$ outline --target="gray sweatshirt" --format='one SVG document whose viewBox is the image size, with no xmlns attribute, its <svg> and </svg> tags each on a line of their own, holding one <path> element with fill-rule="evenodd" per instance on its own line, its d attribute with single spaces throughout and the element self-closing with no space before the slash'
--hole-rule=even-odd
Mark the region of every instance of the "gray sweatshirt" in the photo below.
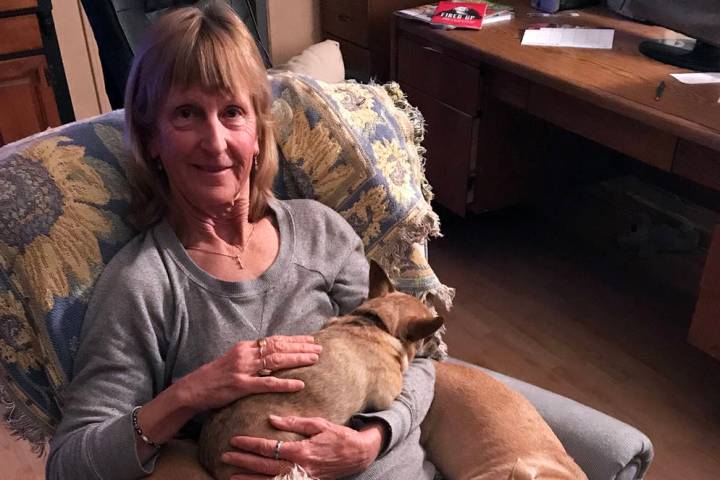
<svg viewBox="0 0 720 480">
<path fill-rule="evenodd" d="M 46 470 L 48 479 L 137 479 L 152 472 L 156 457 L 142 465 L 137 457 L 130 413 L 134 406 L 145 404 L 178 379 L 225 353 L 236 341 L 251 340 L 275 334 L 307 334 L 319 329 L 329 317 L 349 312 L 367 296 L 368 266 L 361 241 L 349 225 L 334 211 L 313 200 L 272 201 L 271 206 L 280 230 L 280 252 L 271 267 L 255 281 L 224 282 L 204 272 L 190 259 L 171 227 L 164 221 L 132 240 L 109 262 L 97 284 L 85 318 L 72 381 L 64 393 L 63 417 L 52 441 Z M 355 421 L 379 417 L 389 425 L 390 438 L 379 459 L 356 479 L 432 479 L 435 473 L 419 443 L 420 425 L 432 401 L 435 371 L 430 360 L 417 358 L 406 372 L 403 392 L 387 411 L 358 415 Z"/>
</svg>

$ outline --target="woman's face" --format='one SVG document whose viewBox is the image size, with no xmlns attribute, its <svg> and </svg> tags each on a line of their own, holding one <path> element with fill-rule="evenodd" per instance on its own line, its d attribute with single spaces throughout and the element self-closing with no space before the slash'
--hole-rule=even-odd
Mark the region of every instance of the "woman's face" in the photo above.
<svg viewBox="0 0 720 480">
<path fill-rule="evenodd" d="M 238 198 L 249 194 L 249 180 L 254 157 L 259 151 L 255 114 L 248 95 L 244 94 L 226 96 L 218 92 L 208 92 L 198 87 L 193 87 L 185 90 L 171 89 L 160 113 L 155 132 L 150 143 L 150 152 L 153 157 L 159 157 L 168 178 L 173 197 L 205 212 L 212 212 L 233 203 Z"/>
</svg>

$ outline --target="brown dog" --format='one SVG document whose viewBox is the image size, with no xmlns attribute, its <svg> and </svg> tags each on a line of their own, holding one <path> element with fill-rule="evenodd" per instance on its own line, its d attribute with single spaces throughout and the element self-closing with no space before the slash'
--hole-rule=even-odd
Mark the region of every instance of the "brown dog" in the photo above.
<svg viewBox="0 0 720 480">
<path fill-rule="evenodd" d="M 422 436 L 421 441 L 430 459 L 448 480 L 587 480 L 586 476 L 567 453 L 553 432 L 529 401 L 480 369 L 449 363 L 436 363 L 436 378 L 434 399 L 430 409 L 421 426 Z"/>
<path fill-rule="evenodd" d="M 401 391 L 404 371 L 417 352 L 415 343 L 429 336 L 442 326 L 443 321 L 415 297 L 394 291 L 389 281 L 380 268 L 371 262 L 371 298 L 348 315 L 332 318 L 327 325 L 312 335 L 324 347 L 317 363 L 311 366 L 275 372 L 276 377 L 300 379 L 306 384 L 303 390 L 292 393 L 269 393 L 253 395 L 240 399 L 216 413 L 204 424 L 199 443 L 199 458 L 202 465 L 218 480 L 227 479 L 238 470 L 220 461 L 221 454 L 231 449 L 229 439 L 237 434 L 289 441 L 302 439 L 301 435 L 275 430 L 268 421 L 268 415 L 295 415 L 309 417 L 322 417 L 339 424 L 346 424 L 354 413 L 387 409 Z"/>
</svg>

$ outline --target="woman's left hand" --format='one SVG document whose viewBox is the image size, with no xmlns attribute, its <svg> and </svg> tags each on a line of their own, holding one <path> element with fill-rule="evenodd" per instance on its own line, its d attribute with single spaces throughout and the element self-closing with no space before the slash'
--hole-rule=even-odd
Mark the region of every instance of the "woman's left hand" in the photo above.
<svg viewBox="0 0 720 480">
<path fill-rule="evenodd" d="M 236 436 L 230 440 L 231 445 L 240 450 L 224 453 L 223 462 L 270 477 L 288 472 L 294 463 L 304 468 L 309 476 L 322 480 L 336 479 L 364 471 L 378 457 L 383 441 L 384 428 L 379 424 L 372 424 L 359 431 L 318 418 L 269 416 L 272 425 L 279 430 L 298 433 L 309 438 L 298 441 L 283 442 L 280 451 L 280 460 L 274 458 L 277 441 L 253 437 Z M 256 475 L 235 475 L 232 480 L 264 478 Z"/>
</svg>

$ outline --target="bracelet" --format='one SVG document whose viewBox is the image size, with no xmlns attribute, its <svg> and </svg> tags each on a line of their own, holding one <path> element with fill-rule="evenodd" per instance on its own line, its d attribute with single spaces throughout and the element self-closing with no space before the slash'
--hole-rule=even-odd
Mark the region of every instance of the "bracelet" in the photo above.
<svg viewBox="0 0 720 480">
<path fill-rule="evenodd" d="M 147 444 L 159 450 L 163 445 L 156 443 L 148 438 L 143 432 L 139 425 L 137 415 L 142 406 L 137 406 L 133 408 L 131 413 L 132 425 L 137 435 Z"/>
</svg>

